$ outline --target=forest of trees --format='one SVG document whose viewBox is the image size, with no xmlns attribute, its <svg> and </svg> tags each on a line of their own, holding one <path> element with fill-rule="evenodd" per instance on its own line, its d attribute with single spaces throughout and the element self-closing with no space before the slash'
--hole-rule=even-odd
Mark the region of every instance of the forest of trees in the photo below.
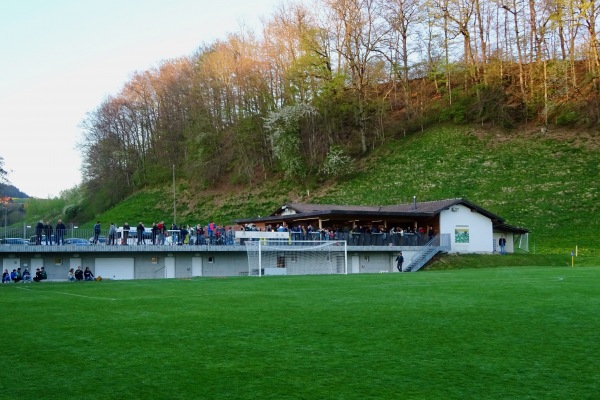
<svg viewBox="0 0 600 400">
<path fill-rule="evenodd" d="M 205 186 L 218 185 L 225 178 L 231 183 L 250 183 L 277 173 L 293 179 L 334 177 L 349 172 L 354 160 L 375 147 L 438 122 L 491 124 L 506 127 L 527 124 L 596 125 L 600 120 L 600 59 L 597 33 L 598 1 L 570 0 L 318 0 L 314 2 L 283 2 L 263 21 L 260 33 L 243 28 L 215 42 L 202 44 L 194 55 L 161 62 L 159 67 L 134 74 L 118 94 L 109 97 L 85 117 L 83 124 L 84 191 L 95 194 L 85 200 L 90 210 L 102 211 L 139 187 L 169 181 L 174 166 L 179 175 Z"/>
</svg>

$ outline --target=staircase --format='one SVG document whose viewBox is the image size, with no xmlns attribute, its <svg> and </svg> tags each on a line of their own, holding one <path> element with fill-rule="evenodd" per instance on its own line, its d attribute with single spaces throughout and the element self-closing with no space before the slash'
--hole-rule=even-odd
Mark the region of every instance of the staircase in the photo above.
<svg viewBox="0 0 600 400">
<path fill-rule="evenodd" d="M 413 258 L 408 266 L 403 269 L 403 272 L 416 272 L 437 254 L 441 250 L 437 247 L 427 247 Z"/>
<path fill-rule="evenodd" d="M 440 245 L 440 238 L 438 234 L 433 239 L 428 242 L 423 248 L 423 250 L 416 255 L 411 261 L 407 267 L 403 268 L 403 272 L 415 272 L 419 270 L 439 252 L 444 250 L 446 248 Z"/>
</svg>

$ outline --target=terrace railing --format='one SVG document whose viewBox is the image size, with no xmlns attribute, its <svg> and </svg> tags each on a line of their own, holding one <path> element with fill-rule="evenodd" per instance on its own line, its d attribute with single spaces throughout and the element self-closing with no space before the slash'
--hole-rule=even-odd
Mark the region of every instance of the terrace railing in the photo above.
<svg viewBox="0 0 600 400">
<path fill-rule="evenodd" d="M 431 246 L 428 236 L 416 233 L 390 234 L 386 232 L 378 233 L 369 233 L 363 232 L 359 233 L 339 231 L 334 233 L 333 238 L 322 232 L 313 232 L 306 234 L 298 232 L 290 232 L 290 241 L 314 240 L 345 240 L 349 246 Z M 35 228 L 25 226 L 21 228 L 0 228 L 0 249 L 9 245 L 12 249 L 27 246 L 38 246 Z M 224 246 L 243 245 L 228 231 L 223 235 L 210 238 L 206 234 L 197 240 L 196 235 L 192 234 L 184 241 L 184 245 L 204 246 Z M 71 227 L 67 227 L 62 236 L 66 245 L 77 246 L 84 246 L 91 245 L 94 234 L 93 229 L 82 229 Z M 138 245 L 137 230 L 133 226 L 125 243 L 122 237 L 122 233 L 118 232 L 115 239 L 115 246 L 130 245 Z M 54 229 L 52 236 L 46 240 L 46 235 L 42 234 L 39 246 L 44 246 L 48 245 L 57 246 L 58 235 Z M 164 241 L 164 245 L 177 245 L 180 241 L 178 231 L 170 231 Z M 157 239 L 153 244 L 151 232 L 145 231 L 141 245 L 148 246 L 159 244 Z M 108 228 L 103 228 L 99 236 L 98 246 L 107 245 Z M 449 247 L 449 234 L 446 243 L 439 243 L 438 245 Z M 433 239 L 439 242 L 440 238 L 437 236 Z M 442 235 L 441 240 L 445 240 L 446 236 Z"/>
</svg>

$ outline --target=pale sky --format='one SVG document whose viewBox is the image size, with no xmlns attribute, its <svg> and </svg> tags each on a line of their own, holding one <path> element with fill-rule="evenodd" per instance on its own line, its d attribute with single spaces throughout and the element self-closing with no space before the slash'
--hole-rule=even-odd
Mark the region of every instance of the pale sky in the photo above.
<svg viewBox="0 0 600 400">
<path fill-rule="evenodd" d="M 4 0 L 0 0 L 0 152 L 10 182 L 28 195 L 40 198 L 53 197 L 81 182 L 81 156 L 75 146 L 82 136 L 80 125 L 87 112 L 95 110 L 107 96 L 117 94 L 134 71 L 144 71 L 158 65 L 160 61 L 190 55 L 201 45 L 240 31 L 243 25 L 260 31 L 260 19 L 273 13 L 280 0 Z"/>
</svg>

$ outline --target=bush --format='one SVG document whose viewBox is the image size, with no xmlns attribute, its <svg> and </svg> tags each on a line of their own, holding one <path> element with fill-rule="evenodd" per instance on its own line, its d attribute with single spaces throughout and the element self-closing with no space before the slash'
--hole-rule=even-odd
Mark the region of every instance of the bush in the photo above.
<svg viewBox="0 0 600 400">
<path fill-rule="evenodd" d="M 336 146 L 332 146 L 329 151 L 327 155 L 321 168 L 321 172 L 324 176 L 329 177 L 337 177 L 353 172 L 352 158 L 344 153 L 344 152 L 340 147 Z"/>
</svg>

